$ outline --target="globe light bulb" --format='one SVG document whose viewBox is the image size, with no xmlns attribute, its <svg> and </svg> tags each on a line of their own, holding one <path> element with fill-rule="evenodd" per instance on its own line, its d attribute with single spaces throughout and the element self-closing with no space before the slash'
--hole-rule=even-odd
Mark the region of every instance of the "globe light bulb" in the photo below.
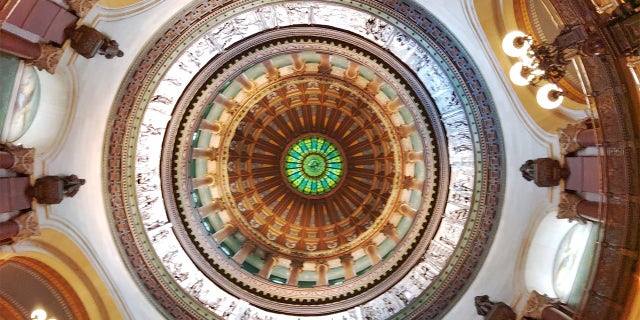
<svg viewBox="0 0 640 320">
<path fill-rule="evenodd" d="M 512 31 L 507 34 L 503 39 L 502 44 L 503 51 L 508 55 L 512 57 L 521 57 L 527 53 L 527 51 L 531 44 L 528 35 L 520 31 Z"/>
<path fill-rule="evenodd" d="M 521 62 L 516 62 L 511 68 L 509 74 L 511 80 L 515 85 L 520 86 L 525 86 L 529 84 L 529 82 L 533 77 L 527 70 Z"/>
<path fill-rule="evenodd" d="M 542 108 L 547 109 L 552 109 L 556 108 L 562 104 L 563 98 L 563 91 L 557 85 L 552 83 L 548 83 L 541 87 L 538 91 L 536 95 L 536 99 L 538 103 Z"/>
</svg>

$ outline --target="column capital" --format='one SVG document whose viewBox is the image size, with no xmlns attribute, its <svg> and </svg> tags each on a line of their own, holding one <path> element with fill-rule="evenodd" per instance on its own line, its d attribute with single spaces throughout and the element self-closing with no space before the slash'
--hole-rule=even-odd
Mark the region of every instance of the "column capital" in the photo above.
<svg viewBox="0 0 640 320">
<path fill-rule="evenodd" d="M 218 103 L 218 104 L 222 105 L 227 112 L 231 113 L 240 105 L 235 100 L 227 98 L 226 96 L 220 93 L 215 97 L 214 102 Z"/>
<path fill-rule="evenodd" d="M 354 81 L 358 78 L 359 74 L 358 69 L 359 69 L 359 65 L 353 61 L 349 61 L 348 64 L 347 68 L 344 72 L 343 76 L 346 80 L 350 81 Z"/>
<path fill-rule="evenodd" d="M 398 112 L 402 107 L 403 103 L 401 99 L 396 97 L 392 100 L 388 101 L 385 106 L 386 109 L 388 113 L 392 114 Z"/>
<path fill-rule="evenodd" d="M 398 208 L 398 210 L 401 214 L 413 219 L 415 217 L 416 211 L 416 210 L 412 208 L 410 204 L 406 202 L 403 202 Z"/>
<path fill-rule="evenodd" d="M 400 238 L 397 232 L 396 226 L 390 223 L 387 223 L 383 228 L 382 230 L 383 234 L 393 241 L 396 244 L 400 242 Z"/>
<path fill-rule="evenodd" d="M 17 242 L 28 237 L 40 235 L 40 231 L 36 212 L 30 211 L 13 218 L 12 221 L 15 221 L 18 225 L 18 234 L 13 237 L 12 241 Z"/>
<path fill-rule="evenodd" d="M 79 17 L 84 17 L 92 8 L 99 0 L 65 0 L 65 1 L 69 6 L 76 14 Z"/>
<path fill-rule="evenodd" d="M 403 187 L 405 189 L 414 190 L 418 190 L 422 189 L 423 185 L 423 182 L 417 180 L 416 177 L 410 176 L 405 176 Z"/>
<path fill-rule="evenodd" d="M 558 205 L 558 209 L 557 216 L 558 219 L 567 219 L 570 221 L 576 220 L 584 222 L 584 219 L 579 215 L 578 210 L 578 205 L 582 202 L 586 200 L 579 196 L 575 194 L 567 192 L 561 192 L 560 197 L 560 201 Z"/>
<path fill-rule="evenodd" d="M 374 96 L 379 92 L 381 87 L 384 82 L 384 80 L 377 76 L 366 85 L 365 90 L 370 94 Z"/>
<path fill-rule="evenodd" d="M 415 124 L 403 124 L 399 126 L 396 129 L 398 133 L 401 138 L 407 138 L 411 136 L 415 131 L 416 133 L 416 128 Z"/>
<path fill-rule="evenodd" d="M 273 64 L 271 60 L 265 60 L 263 63 L 267 71 L 266 76 L 269 81 L 273 81 L 277 80 L 280 76 L 279 69 L 275 66 Z"/>
<path fill-rule="evenodd" d="M 300 73 L 304 71 L 306 67 L 306 63 L 302 57 L 300 53 L 296 52 L 291 54 L 293 64 L 292 66 L 292 70 L 296 73 Z"/>
</svg>

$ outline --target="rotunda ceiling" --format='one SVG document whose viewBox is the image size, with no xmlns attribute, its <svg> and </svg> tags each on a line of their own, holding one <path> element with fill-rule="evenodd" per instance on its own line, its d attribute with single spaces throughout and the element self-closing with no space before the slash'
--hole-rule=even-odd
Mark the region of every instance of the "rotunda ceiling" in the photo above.
<svg viewBox="0 0 640 320">
<path fill-rule="evenodd" d="M 396 281 L 409 269 L 397 270 L 403 263 L 412 264 L 421 256 L 412 253 L 426 250 L 424 235 L 434 203 L 443 208 L 445 198 L 435 199 L 436 187 L 447 188 L 447 176 L 437 180 L 438 158 L 446 156 L 445 149 L 435 150 L 431 121 L 425 121 L 421 112 L 434 106 L 429 100 L 416 103 L 420 96 L 428 96 L 420 86 L 413 90 L 406 83 L 411 77 L 407 68 L 389 69 L 383 61 L 399 61 L 385 52 L 369 53 L 372 45 L 354 46 L 359 41 L 353 34 L 327 29 L 324 37 L 303 36 L 318 31 L 318 27 L 289 27 L 264 32 L 244 39 L 243 43 L 253 45 L 233 48 L 202 68 L 189 85 L 177 105 L 167 131 L 170 138 L 164 141 L 164 157 L 175 159 L 174 166 L 160 174 L 165 182 L 174 181 L 172 189 L 167 189 L 163 198 L 171 204 L 175 199 L 178 214 L 171 221 L 182 244 L 193 242 L 199 251 L 185 250 L 191 259 L 218 285 L 264 308 L 288 313 L 291 305 L 306 305 L 303 314 L 329 313 L 355 306 L 373 298 Z M 314 177 L 325 177 L 326 188 Z M 437 133 L 444 134 L 438 123 Z M 206 265 L 201 257 L 209 257 Z M 326 168 L 318 171 L 319 163 Z"/>
<path fill-rule="evenodd" d="M 238 314 L 266 318 L 286 313 L 296 317 L 318 315 L 357 317 L 426 316 L 439 314 L 464 286 L 479 262 L 491 233 L 501 186 L 501 144 L 489 97 L 470 60 L 458 44 L 430 17 L 419 13 L 410 19 L 383 3 L 370 5 L 316 2 L 272 2 L 262 5 L 240 1 L 220 7 L 208 2 L 197 3 L 140 56 L 115 105 L 107 149 L 107 181 L 116 232 L 132 268 L 160 306 L 173 316 L 192 318 Z"/>
</svg>

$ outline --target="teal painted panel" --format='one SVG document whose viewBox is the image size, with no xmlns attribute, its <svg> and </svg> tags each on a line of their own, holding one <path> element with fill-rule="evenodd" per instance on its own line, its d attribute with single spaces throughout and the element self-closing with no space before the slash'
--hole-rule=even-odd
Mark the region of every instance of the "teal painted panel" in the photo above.
<svg viewBox="0 0 640 320">
<path fill-rule="evenodd" d="M 18 58 L 1 53 L 0 54 L 0 130 L 3 130 L 9 108 L 9 104 L 11 99 L 11 95 L 14 89 L 14 84 L 16 79 L 16 75 L 20 62 Z"/>
</svg>

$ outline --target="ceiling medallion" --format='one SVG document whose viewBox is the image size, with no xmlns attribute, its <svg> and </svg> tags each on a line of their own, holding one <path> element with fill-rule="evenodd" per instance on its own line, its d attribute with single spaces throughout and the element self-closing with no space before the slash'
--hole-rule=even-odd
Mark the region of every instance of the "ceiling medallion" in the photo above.
<svg viewBox="0 0 640 320">
<path fill-rule="evenodd" d="M 306 196 L 314 196 L 325 195 L 336 188 L 344 174 L 344 159 L 339 149 L 325 137 L 317 136 L 307 136 L 296 141 L 289 147 L 287 152 L 284 156 L 284 161 L 283 166 L 284 174 L 291 187 Z"/>
</svg>

